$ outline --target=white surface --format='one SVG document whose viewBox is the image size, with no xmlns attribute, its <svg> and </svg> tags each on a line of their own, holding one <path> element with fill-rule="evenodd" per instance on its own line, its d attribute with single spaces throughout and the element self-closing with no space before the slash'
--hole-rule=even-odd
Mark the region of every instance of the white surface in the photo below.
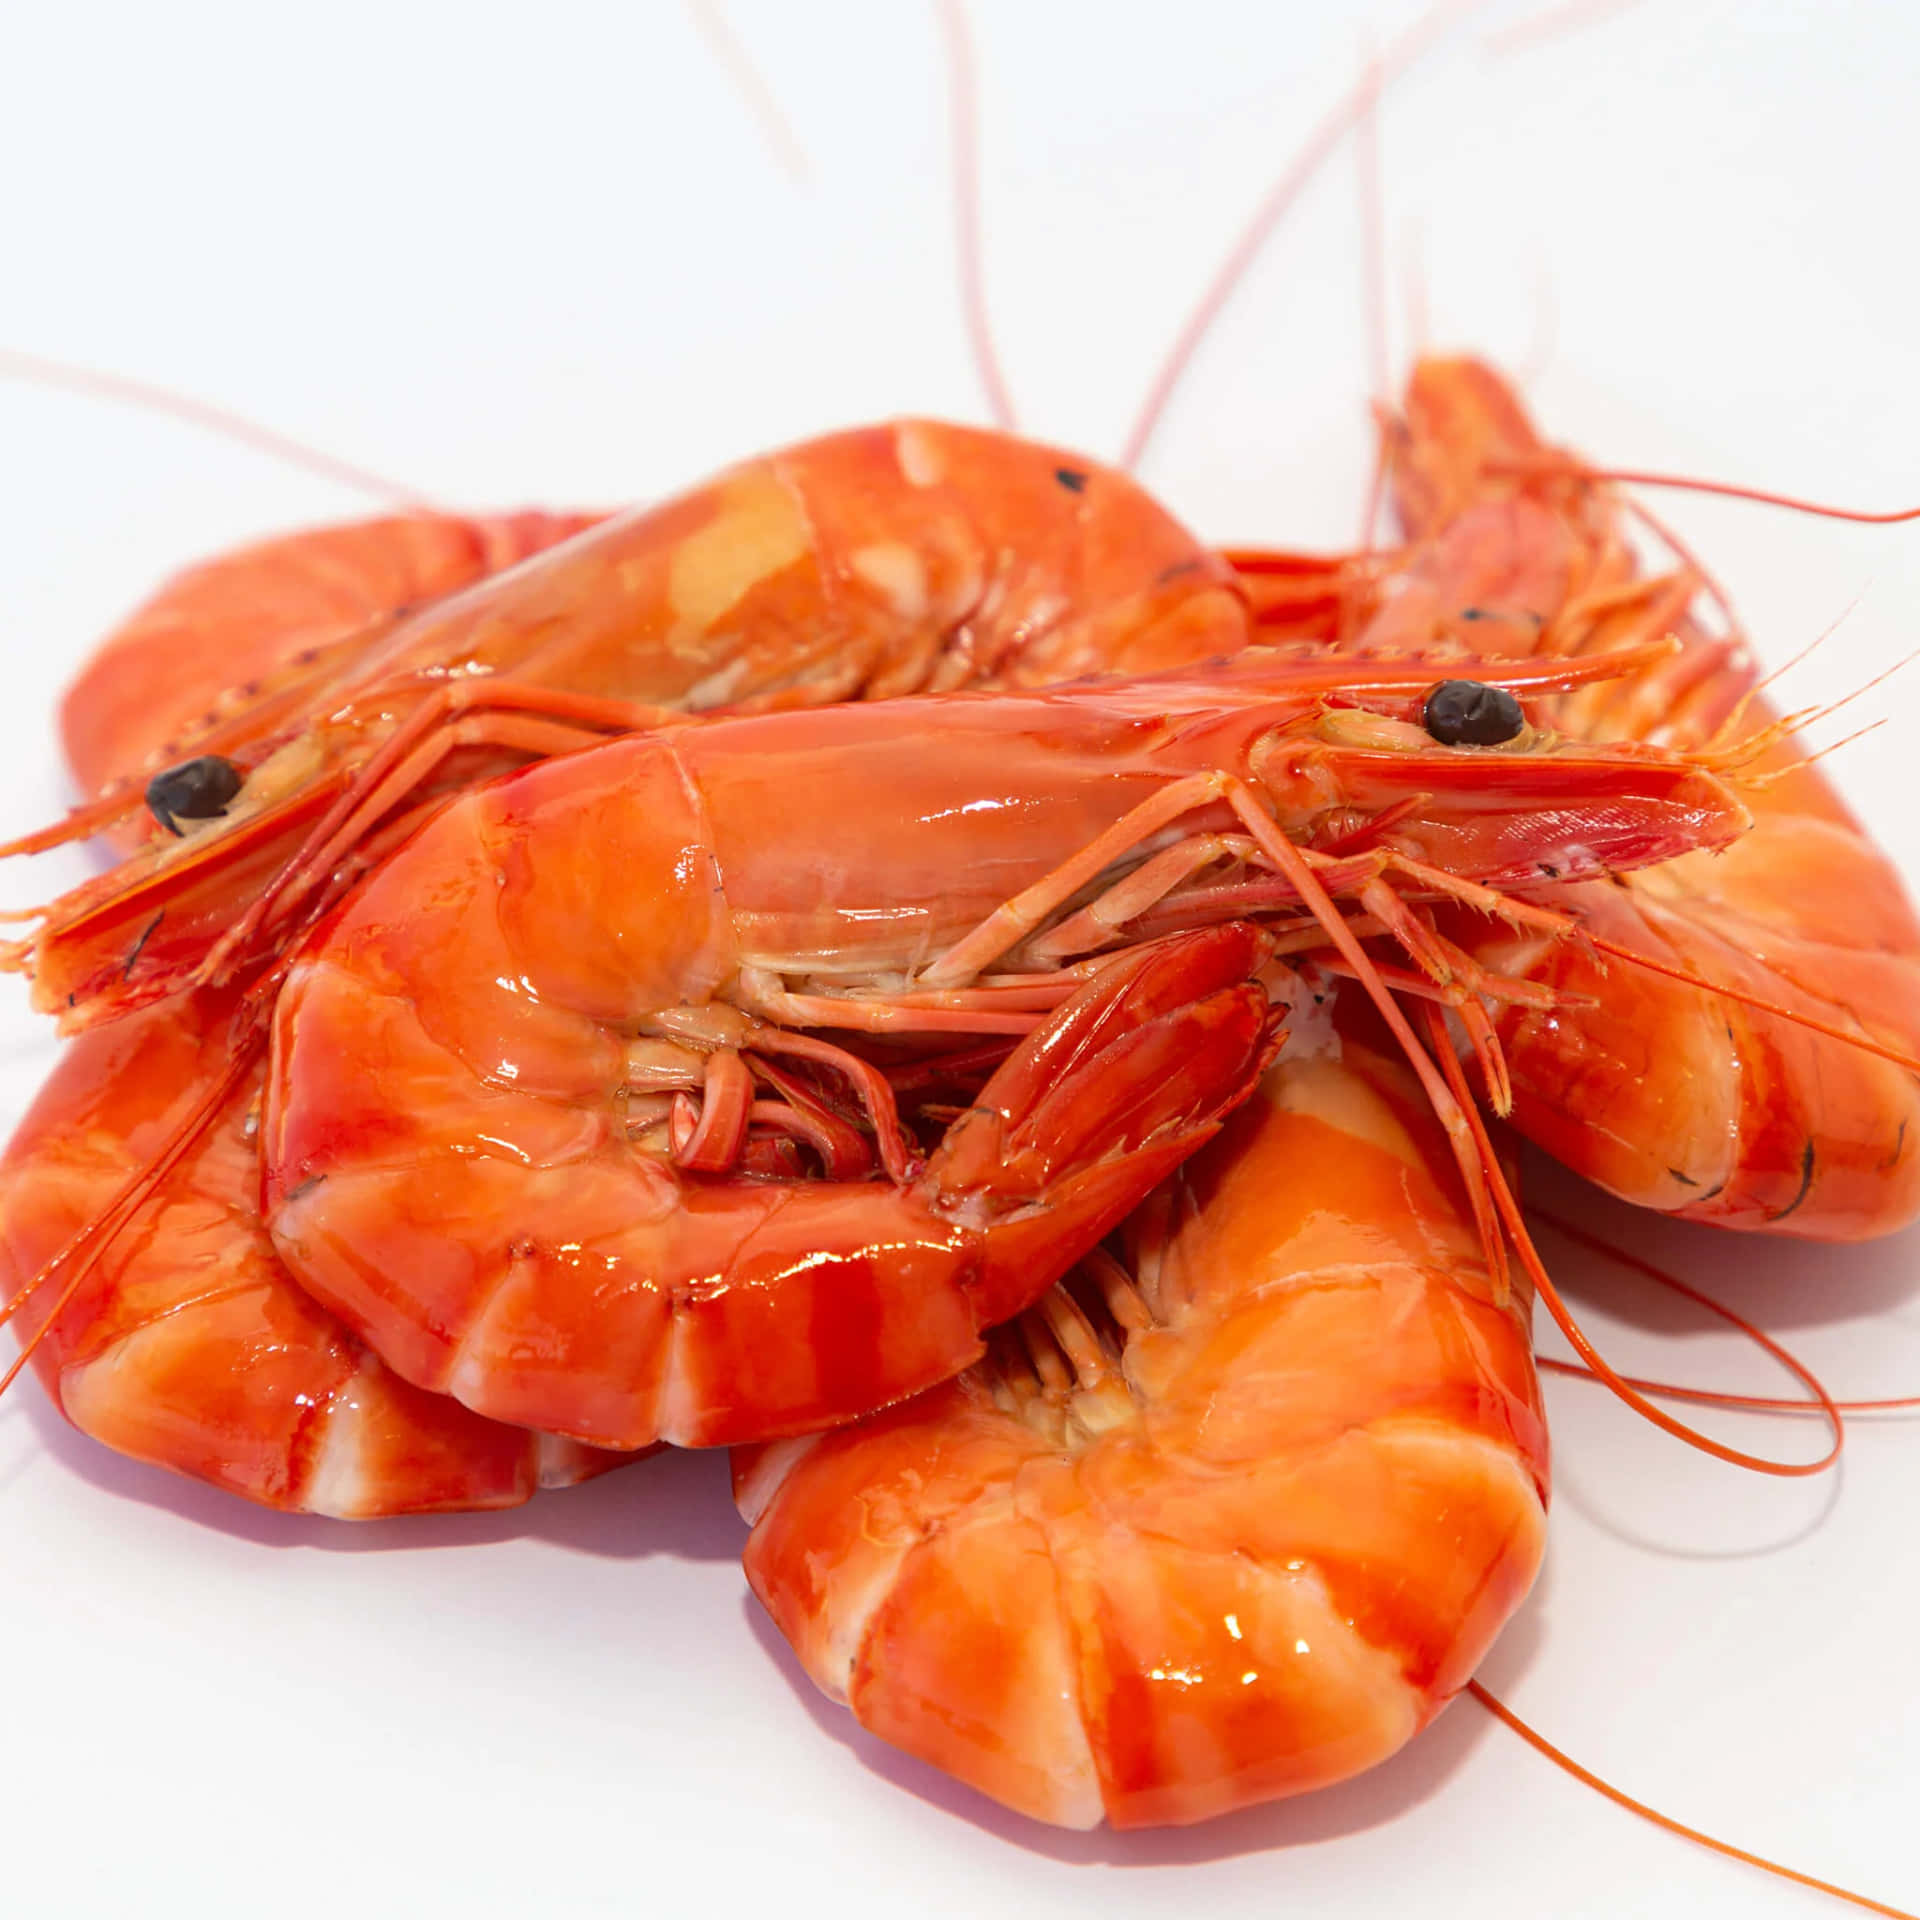
<svg viewBox="0 0 1920 1920">
<path fill-rule="evenodd" d="M 812 1910 L 836 1914 L 1815 1915 L 1828 1905 L 1657 1834 L 1572 1785 L 1464 1701 L 1395 1764 L 1342 1790 L 1182 1834 L 1071 1837 L 1030 1828 L 882 1750 L 809 1690 L 746 1598 L 720 1458 L 678 1456 L 506 1516 L 350 1527 L 279 1519 L 115 1459 L 62 1430 L 30 1384 L 0 1406 L 0 1627 L 9 1645 L 6 1912 L 25 1915 L 565 1915 Z M 795 182 L 681 6 L 41 7 L 12 16 L 0 82 L 0 342 L 161 381 L 245 411 L 451 503 L 573 503 L 667 493 L 739 451 L 900 409 L 980 417 L 952 280 L 939 43 L 919 6 L 739 0 L 729 14 L 808 155 Z M 1920 498 L 1920 283 L 1911 242 L 1920 16 L 1902 4 L 1677 3 L 1603 12 L 1551 42 L 1499 54 L 1468 28 L 1389 100 L 1382 141 L 1396 290 L 1423 261 L 1432 336 L 1515 365 L 1553 345 L 1531 392 L 1549 431 L 1596 454 L 1885 505 Z M 1552 1385 L 1559 1483 L 1548 1571 L 1486 1677 L 1576 1755 L 1680 1817 L 1887 1898 L 1920 1905 L 1920 1646 L 1911 1630 L 1920 1548 L 1911 1519 L 1920 1426 L 1859 1423 L 1841 1476 L 1811 1485 L 1757 1480 L 1682 1452 L 1579 1384 Z M 1390 6 L 1003 4 L 980 7 L 990 299 L 1025 425 L 1111 454 L 1179 315 L 1289 146 L 1404 10 Z M 165 419 L 0 381 L 0 563 L 8 831 L 45 818 L 65 794 L 47 716 L 89 639 L 177 562 L 266 528 L 363 510 L 365 502 Z M 1146 472 L 1211 537 L 1336 544 L 1354 529 L 1368 454 L 1354 167 L 1344 152 L 1258 268 L 1187 387 Z M 1670 512 L 1723 572 L 1771 659 L 1862 603 L 1792 691 L 1812 700 L 1858 685 L 1913 644 L 1920 531 L 1841 528 L 1727 504 L 1677 502 Z M 1831 1251 L 1635 1226 L 1622 1230 L 1723 1287 L 1851 1394 L 1920 1391 L 1920 1241 Z M 1739 1345 L 1611 1277 L 1584 1292 L 1620 1361 L 1779 1391 Z M 1855 710 L 1893 723 L 1838 758 L 1836 774 L 1917 875 L 1912 766 L 1920 682 L 1909 673 Z M 0 1099 L 17 1112 L 52 1054 L 15 992 L 0 1007 Z M 1812 1431 L 1746 1422 L 1751 1443 L 1807 1447 Z M 24 900 L 75 866 L 2 876 Z"/>
</svg>

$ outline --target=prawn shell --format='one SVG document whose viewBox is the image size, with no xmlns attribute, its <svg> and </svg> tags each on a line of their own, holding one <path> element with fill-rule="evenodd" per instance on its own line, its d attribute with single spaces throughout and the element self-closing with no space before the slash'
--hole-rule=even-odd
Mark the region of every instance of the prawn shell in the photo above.
<svg viewBox="0 0 1920 1920">
<path fill-rule="evenodd" d="M 211 562 L 166 587 L 84 670 L 67 703 L 70 749 L 88 783 L 136 772 L 158 755 L 218 750 L 246 779 L 227 819 L 198 826 L 191 856 L 108 800 L 18 847 L 48 846 L 104 825 L 145 842 L 119 869 L 70 891 L 11 964 L 34 975 L 36 1003 L 75 1032 L 202 981 L 196 966 L 275 872 L 297 856 L 308 826 L 422 704 L 450 690 L 511 683 L 520 693 L 687 710 L 785 708 L 962 686 L 1027 687 L 1100 672 L 1153 670 L 1236 653 L 1250 638 L 1248 607 L 1232 572 L 1128 478 L 1079 456 L 996 433 L 909 419 L 822 437 L 738 464 L 672 500 L 607 517 L 526 515 L 467 523 L 430 515 L 290 537 Z M 520 745 L 460 754 L 413 796 L 418 804 L 504 766 Z M 270 923 L 234 965 L 283 949 L 294 929 Z M 487 580 L 476 575 L 537 543 L 547 550 Z M 330 902 L 363 867 L 348 860 L 327 884 Z"/>
<path fill-rule="evenodd" d="M 351 1517 L 518 1505 L 543 1485 L 566 1485 L 624 1460 L 488 1420 L 403 1381 L 292 1282 L 260 1224 L 253 1124 L 265 1061 L 243 1080 L 63 1303 L 61 1271 L 28 1296 L 14 1324 L 22 1342 L 39 1337 L 31 1364 L 57 1406 L 79 1430 L 130 1456 L 213 1484 L 270 1507 Z M 9 1294 L 55 1257 L 170 1137 L 232 1046 L 231 999 L 206 995 L 85 1036 L 70 1048 L 18 1130 L 0 1167 L 0 1276 Z"/>
<path fill-rule="evenodd" d="M 1697 987 L 1567 943 L 1521 938 L 1476 916 L 1449 916 L 1444 928 L 1486 966 L 1549 986 L 1563 999 L 1551 1012 L 1510 1005 L 1495 1023 L 1513 1082 L 1516 1126 L 1579 1173 L 1632 1203 L 1725 1227 L 1841 1242 L 1894 1232 L 1920 1213 L 1920 1079 L 1848 1043 L 1849 1029 L 1909 1055 L 1920 1054 L 1920 925 L 1897 871 L 1757 692 L 1759 671 L 1740 636 L 1709 634 L 1688 611 L 1700 583 L 1685 566 L 1665 580 L 1644 575 L 1626 538 L 1619 497 L 1547 447 L 1500 375 L 1472 359 L 1429 359 L 1416 366 L 1386 452 L 1397 506 L 1414 544 L 1395 585 L 1355 645 L 1417 649 L 1459 640 L 1514 660 L 1597 654 L 1659 634 L 1679 643 L 1660 661 L 1548 701 L 1552 723 L 1574 739 L 1696 749 L 1733 727 L 1758 745 L 1736 772 L 1753 827 L 1727 850 L 1542 896 L 1624 950 L 1698 978 Z M 1715 995 L 1716 984 L 1772 1004 L 1779 1012 Z M 1808 1031 L 1795 1014 L 1839 1028 L 1838 1036 Z"/>
<path fill-rule="evenodd" d="M 528 511 L 481 518 L 423 511 L 279 535 L 220 555 L 176 574 L 98 645 L 63 696 L 59 725 L 66 758 L 84 790 L 92 793 L 188 750 L 193 732 L 242 707 L 273 698 L 281 685 L 348 644 L 364 644 L 409 611 L 458 591 L 594 524 L 600 515 Z M 141 819 L 122 832 L 123 845 L 147 837 L 151 824 Z"/>
<path fill-rule="evenodd" d="M 1121 1363 L 1132 1415 L 1080 1429 L 1070 1400 L 1040 1413 L 991 1362 L 911 1403 L 817 1440 L 735 1453 L 735 1489 L 753 1526 L 745 1560 L 752 1586 L 816 1682 L 876 1733 L 1025 1814 L 1063 1826 L 1181 1824 L 1346 1777 L 1397 1750 L 1460 1688 L 1531 1584 L 1543 1548 L 1548 1452 L 1522 1299 L 1497 1299 L 1451 1187 L 1445 1141 L 1404 1071 L 1349 1037 L 1342 1057 L 1283 1058 L 1215 1141 L 1184 1166 L 1130 1227 L 1156 1323 L 1128 1338 Z"/>
</svg>

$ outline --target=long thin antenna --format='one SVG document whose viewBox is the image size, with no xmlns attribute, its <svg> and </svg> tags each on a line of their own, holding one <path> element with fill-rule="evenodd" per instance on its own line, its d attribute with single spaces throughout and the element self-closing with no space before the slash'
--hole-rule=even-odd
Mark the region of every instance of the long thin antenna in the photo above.
<svg viewBox="0 0 1920 1920">
<path fill-rule="evenodd" d="M 1489 1713 L 1572 1778 L 1644 1820 L 1714 1852 L 1892 1920 L 1920 1920 L 1913 1912 L 1871 1899 L 1714 1838 L 1640 1802 L 1580 1765 L 1517 1716 L 1478 1680 L 1468 1680 L 1467 1689 Z"/>
<path fill-rule="evenodd" d="M 1553 1211 L 1534 1205 L 1528 1209 L 1533 1218 L 1567 1239 L 1711 1310 L 1759 1347 L 1778 1353 L 1778 1344 L 1744 1316 L 1650 1260 L 1619 1247 L 1593 1231 Z M 1755 1412 L 1825 1416 L 1828 1408 L 1818 1399 L 1745 1394 L 1622 1375 L 1637 1390 L 1698 1403 Z M 1920 1410 L 1920 1395 L 1871 1399 L 1834 1399 L 1831 1406 L 1842 1415 Z M 1535 1366 L 1569 1377 L 1590 1380 L 1595 1378 L 1584 1365 L 1537 1354 Z"/>
<path fill-rule="evenodd" d="M 16 350 L 0 349 L 0 374 L 42 385 L 60 386 L 84 395 L 130 403 L 147 410 L 176 418 L 335 482 L 403 507 L 430 508 L 435 504 L 424 495 L 374 472 L 321 451 L 220 406 L 137 379 Z"/>
<path fill-rule="evenodd" d="M 1893 525 L 1920 520 L 1920 506 L 1883 511 L 1852 509 L 1752 486 L 1660 472 L 1602 467 L 1567 460 L 1560 456 L 1547 456 L 1537 459 L 1498 459 L 1485 462 L 1487 472 L 1521 477 L 1565 475 L 1587 481 L 1648 486 L 1683 491 L 1777 507 L 1810 515 L 1869 525 Z"/>
<path fill-rule="evenodd" d="M 805 184 L 809 170 L 806 152 L 777 98 L 726 19 L 717 0 L 690 0 L 690 10 L 696 27 L 742 97 L 782 169 L 797 184 Z"/>
<path fill-rule="evenodd" d="M 1379 91 L 1426 53 L 1444 35 L 1485 0 L 1442 0 L 1386 48 L 1358 87 L 1352 89 L 1324 116 L 1260 202 L 1188 316 L 1155 377 L 1146 400 L 1120 454 L 1119 466 L 1130 471 L 1139 464 L 1179 383 L 1208 332 L 1272 232 L 1342 138 L 1364 116 Z"/>
<path fill-rule="evenodd" d="M 955 231 L 964 316 L 975 366 L 986 393 L 993 423 L 1006 432 L 1016 429 L 1016 412 L 992 336 L 986 301 L 981 226 L 981 192 L 979 158 L 979 98 L 972 38 L 962 0 L 940 0 L 939 16 L 947 48 Z"/>
<path fill-rule="evenodd" d="M 1380 112 L 1381 79 L 1379 61 L 1368 47 L 1361 74 L 1362 103 L 1355 145 L 1362 234 L 1362 289 L 1368 345 L 1369 375 L 1374 402 L 1384 405 L 1388 401 L 1393 373 L 1387 327 L 1387 270 L 1382 181 Z"/>
</svg>

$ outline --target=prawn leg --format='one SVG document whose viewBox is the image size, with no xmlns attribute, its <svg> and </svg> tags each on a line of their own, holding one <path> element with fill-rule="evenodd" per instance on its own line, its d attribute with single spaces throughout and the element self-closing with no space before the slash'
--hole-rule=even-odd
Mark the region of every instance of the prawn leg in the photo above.
<svg viewBox="0 0 1920 1920">
<path fill-rule="evenodd" d="M 950 1376 L 981 1354 L 983 1330 L 1016 1313 L 1115 1225 L 1164 1173 L 1213 1135 L 1272 1054 L 1275 1014 L 1251 976 L 1265 964 L 1266 944 L 1247 927 L 1221 927 L 1113 962 L 1015 1050 L 971 1102 L 913 1182 L 760 1183 L 641 1177 L 623 1138 L 535 1169 L 459 1159 L 419 1162 L 407 1172 L 356 1171 L 342 1149 L 369 1130 L 391 1141 L 403 1129 L 378 1114 L 379 1088 L 318 1064 L 341 1057 L 342 1028 L 373 1011 L 320 976 L 290 982 L 278 1021 L 279 1089 L 267 1117 L 267 1208 L 276 1244 L 312 1295 L 365 1336 L 402 1376 L 499 1419 L 617 1447 L 700 1445 L 820 1428 Z M 382 1061 L 412 1042 L 390 1015 L 383 1020 Z"/>
</svg>

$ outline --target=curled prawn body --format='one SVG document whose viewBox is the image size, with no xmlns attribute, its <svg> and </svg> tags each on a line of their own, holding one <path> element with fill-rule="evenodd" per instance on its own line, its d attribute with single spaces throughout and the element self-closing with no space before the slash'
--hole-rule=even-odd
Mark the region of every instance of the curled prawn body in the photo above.
<svg viewBox="0 0 1920 1920">
<path fill-rule="evenodd" d="M 374 988 L 337 945 L 292 978 L 280 1004 L 274 1097 L 268 1111 L 266 1212 L 278 1247 L 310 1291 L 362 1331 L 402 1374 L 491 1415 L 620 1447 L 713 1443 L 828 1426 L 945 1377 L 978 1355 L 982 1331 L 1017 1310 L 1130 1209 L 1158 1175 L 1211 1135 L 1270 1052 L 1261 942 L 1242 927 L 1191 936 L 1096 977 L 987 1083 L 923 1169 L 876 1181 L 862 1135 L 801 1088 L 791 1105 L 748 1098 L 804 1040 L 722 1017 L 705 1024 L 734 1044 L 707 1055 L 672 1041 L 590 1052 L 556 1076 L 547 1043 L 609 1022 L 569 1013 L 563 984 L 547 981 L 541 1020 L 515 1020 L 511 1087 L 487 1086 L 433 1015 L 397 1005 L 404 973 L 382 952 Z M 707 1108 L 683 1135 L 632 1098 L 635 1078 L 650 1088 L 705 1086 Z M 728 1129 L 758 1178 L 701 1180 L 684 1167 Z M 381 1076 L 396 1069 L 421 1084 L 422 1098 L 407 1112 L 383 1110 Z M 783 1129 L 818 1151 L 829 1178 L 804 1180 Z M 699 1007 L 666 1009 L 654 1032 L 698 1033 Z M 363 924 L 338 930 L 366 951 L 382 944 Z M 722 1111 L 728 1079 L 741 1083 L 738 1109 Z"/>
<path fill-rule="evenodd" d="M 1398 897 L 1382 880 L 1415 856 L 1387 843 L 1353 856 L 1295 849 L 1330 821 L 1353 843 L 1356 805 L 1399 823 L 1409 793 L 1429 796 L 1410 841 L 1469 886 L 1494 884 L 1574 838 L 1599 861 L 1653 859 L 1736 835 L 1745 811 L 1708 770 L 1644 748 L 1568 748 L 1543 737 L 1524 753 L 1473 757 L 1438 748 L 1414 727 L 1424 667 L 1253 656 L 1238 680 L 1174 677 L 1034 695 L 955 695 L 731 720 L 630 738 L 516 774 L 453 803 L 342 907 L 296 961 L 278 998 L 262 1145 L 267 1217 L 277 1246 L 305 1285 L 404 1376 L 491 1415 L 613 1446 L 724 1441 L 821 1427 L 948 1376 L 979 1356 L 981 1330 L 1021 1309 L 1110 1228 L 1244 1096 L 1267 1052 L 1266 935 L 1235 917 L 1244 904 L 1324 945 L 1327 886 L 1391 915 Z M 1025 1036 L 963 1113 L 925 1141 L 902 1125 L 875 1059 L 795 1035 L 797 1026 L 920 1044 Z M 1148 907 L 1176 922 L 1142 945 L 1124 930 Z M 1224 862 L 1225 894 L 1190 886 Z M 810 1058 L 828 1083 L 794 1084 Z"/>
<path fill-rule="evenodd" d="M 75 1029 L 239 968 L 285 944 L 305 921 L 259 899 L 305 851 L 303 904 L 317 911 L 376 853 L 360 830 L 337 846 L 323 828 L 372 765 L 394 776 L 373 816 L 668 711 L 805 706 L 963 686 L 1029 687 L 1093 672 L 1148 672 L 1235 652 L 1248 638 L 1247 612 L 1231 571 L 1123 475 L 1077 456 L 1003 435 L 920 420 L 832 435 L 744 463 L 663 505 L 622 513 L 460 593 L 452 566 L 425 582 L 399 560 L 419 539 L 411 522 L 309 535 L 215 565 L 160 599 L 84 673 L 70 704 L 70 731 L 102 706 L 106 679 L 130 671 L 173 684 L 182 631 L 198 658 L 148 726 L 109 714 L 99 754 L 119 776 L 158 756 L 221 755 L 238 775 L 233 796 L 181 839 L 156 830 L 144 850 L 58 901 L 13 963 L 33 973 L 36 1003 Z M 290 584 L 298 606 L 260 644 L 283 664 L 185 732 L 162 733 L 182 710 L 200 712 L 229 626 L 224 600 Z M 129 821 L 142 805 L 138 786 L 124 781 L 59 828 L 16 844 L 23 851 Z M 342 597 L 366 617 L 352 643 L 328 645 Z M 302 583 L 335 570 L 346 577 L 334 593 L 306 593 Z M 549 520 L 521 539 L 527 548 L 564 524 Z M 444 596 L 407 612 L 425 584 Z M 495 688 L 507 686 L 510 711 L 495 711 Z"/>
<path fill-rule="evenodd" d="M 1742 781 L 1754 826 L 1727 850 L 1596 884 L 1569 885 L 1559 898 L 1610 951 L 1529 940 L 1497 927 L 1451 929 L 1490 968 L 1548 985 L 1558 1003 L 1551 1011 L 1509 1005 L 1498 1028 L 1512 1077 L 1515 1125 L 1576 1171 L 1636 1204 L 1725 1226 L 1845 1241 L 1893 1231 L 1920 1214 L 1920 1086 L 1906 1069 L 1847 1042 L 1856 1033 L 1911 1055 L 1920 1048 L 1920 928 L 1898 874 L 1793 738 L 1776 736 Z M 1554 725 L 1573 737 L 1697 749 L 1742 726 L 1763 739 L 1773 718 L 1741 637 L 1708 633 L 1689 610 L 1703 583 L 1690 561 L 1663 575 L 1644 572 L 1629 545 L 1619 496 L 1543 443 L 1504 381 L 1474 360 L 1430 360 L 1417 367 L 1385 441 L 1390 479 L 1412 545 L 1355 646 L 1431 646 L 1470 635 L 1476 648 L 1518 658 L 1577 657 L 1660 635 L 1676 644 L 1636 672 L 1544 700 Z M 1636 958 L 1679 971 L 1700 986 L 1631 964 Z"/>
<path fill-rule="evenodd" d="M 258 1216 L 255 1134 L 264 1060 L 218 1092 L 233 1044 L 234 996 L 204 995 L 84 1035 L 70 1047 L 15 1134 L 0 1169 L 0 1266 L 9 1296 L 67 1247 L 170 1138 L 184 1112 L 211 1088 L 219 1108 L 177 1161 L 163 1169 L 136 1222 L 104 1251 L 70 1297 L 63 1298 L 57 1274 L 27 1297 L 14 1323 L 49 1394 L 73 1425 L 124 1454 L 198 1478 L 272 1508 L 352 1517 L 517 1505 L 540 1487 L 571 1484 L 624 1458 L 482 1419 L 456 1402 L 405 1383 L 300 1290 L 274 1252 Z"/>
<path fill-rule="evenodd" d="M 1125 1265 L 1103 1252 L 995 1341 L 987 1359 L 943 1388 L 838 1433 L 735 1453 L 735 1498 L 754 1528 L 744 1556 L 750 1582 L 814 1680 L 877 1734 L 1025 1814 L 1063 1826 L 1183 1824 L 1341 1779 L 1391 1754 L 1457 1692 L 1531 1584 L 1543 1550 L 1548 1454 L 1523 1295 L 1495 1287 L 1458 1198 L 1444 1138 L 1413 1079 L 1365 1033 L 1339 1035 L 1319 1016 L 1226 1127 L 1128 1222 Z"/>
</svg>

